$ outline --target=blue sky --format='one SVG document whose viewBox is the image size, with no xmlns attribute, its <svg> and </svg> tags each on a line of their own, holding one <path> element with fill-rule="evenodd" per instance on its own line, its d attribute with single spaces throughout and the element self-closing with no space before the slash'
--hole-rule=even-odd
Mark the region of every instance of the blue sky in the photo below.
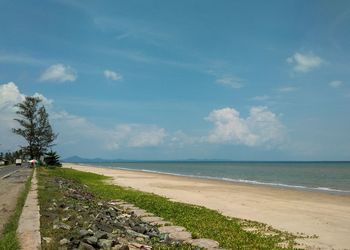
<svg viewBox="0 0 350 250">
<path fill-rule="evenodd" d="M 52 125 L 59 134 L 56 149 L 63 157 L 74 155 L 93 157 L 139 159 L 185 159 L 189 158 L 247 160 L 350 160 L 350 117 L 349 113 L 350 95 L 350 1 L 70 1 L 66 0 L 46 1 L 0 1 L 0 6 L 0 110 L 2 114 L 0 128 L 0 151 L 12 150 L 24 142 L 10 133 L 15 110 L 13 104 L 23 99 L 24 95 L 40 95 L 49 109 Z"/>
</svg>

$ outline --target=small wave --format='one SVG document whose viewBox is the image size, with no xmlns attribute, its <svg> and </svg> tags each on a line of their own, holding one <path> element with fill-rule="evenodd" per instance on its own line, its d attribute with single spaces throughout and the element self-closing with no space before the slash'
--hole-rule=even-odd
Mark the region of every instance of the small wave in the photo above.
<svg viewBox="0 0 350 250">
<path fill-rule="evenodd" d="M 223 177 L 203 176 L 199 175 L 181 174 L 168 172 L 160 171 L 145 169 L 133 169 L 124 167 L 106 166 L 97 165 L 89 164 L 80 164 L 83 165 L 87 165 L 104 168 L 117 169 L 131 171 L 139 171 L 143 172 L 161 174 L 165 174 L 174 176 L 187 177 L 202 179 L 216 180 L 223 181 L 238 183 L 241 183 L 257 185 L 263 185 L 267 186 L 287 188 L 296 189 L 300 189 L 312 191 L 319 191 L 331 193 L 337 193 L 350 194 L 350 190 L 344 190 L 326 187 L 311 187 L 300 185 L 295 185 L 280 183 L 268 182 L 264 182 L 252 180 L 242 179 L 236 179 Z"/>
</svg>

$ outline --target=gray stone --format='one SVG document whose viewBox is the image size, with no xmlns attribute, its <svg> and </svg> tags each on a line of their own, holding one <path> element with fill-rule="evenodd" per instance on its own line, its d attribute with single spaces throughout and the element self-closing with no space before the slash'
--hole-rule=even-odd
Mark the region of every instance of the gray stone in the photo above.
<svg viewBox="0 0 350 250">
<path fill-rule="evenodd" d="M 216 241 L 209 239 L 202 238 L 198 239 L 194 239 L 186 241 L 186 243 L 188 243 L 194 246 L 207 249 L 218 249 L 219 245 L 220 244 Z"/>
<path fill-rule="evenodd" d="M 48 237 L 44 237 L 42 238 L 44 242 L 45 241 L 48 245 L 52 240 L 52 238 Z"/>
<path fill-rule="evenodd" d="M 160 221 L 156 221 L 150 222 L 151 225 L 158 226 L 168 226 L 172 225 L 172 223 L 168 221 L 158 220 Z"/>
<path fill-rule="evenodd" d="M 92 246 L 86 243 L 82 242 L 81 241 L 78 249 L 79 250 L 94 250 L 96 249 Z"/>
<path fill-rule="evenodd" d="M 131 212 L 135 215 L 139 217 L 141 217 L 154 216 L 154 214 L 150 213 L 145 210 L 141 209 L 132 209 Z"/>
<path fill-rule="evenodd" d="M 70 226 L 64 223 L 60 223 L 58 224 L 54 224 L 53 227 L 54 230 L 59 229 L 69 230 L 72 228 Z"/>
<path fill-rule="evenodd" d="M 183 231 L 179 232 L 174 232 L 169 234 L 169 238 L 172 240 L 179 241 L 186 241 L 191 239 L 192 237 L 191 233 L 190 233 L 186 231 Z"/>
<path fill-rule="evenodd" d="M 99 231 L 94 234 L 94 235 L 98 240 L 101 239 L 107 239 L 108 237 L 107 233 L 102 231 Z"/>
<path fill-rule="evenodd" d="M 138 233 L 130 229 L 127 229 L 126 232 L 130 235 L 136 238 L 137 237 L 141 237 L 147 239 L 149 239 L 149 236 L 147 235 L 143 235 L 145 234 Z"/>
<path fill-rule="evenodd" d="M 85 238 L 84 241 L 91 245 L 97 245 L 98 240 L 97 239 L 95 236 L 92 236 Z"/>
<path fill-rule="evenodd" d="M 148 223 L 152 222 L 161 221 L 164 219 L 160 217 L 156 217 L 152 216 L 154 217 L 143 217 L 140 219 L 144 222 L 148 222 Z"/>
<path fill-rule="evenodd" d="M 113 241 L 111 240 L 105 239 L 101 239 L 100 241 L 99 239 L 98 245 L 100 248 L 105 249 L 111 249 L 111 248 L 113 245 Z"/>
<path fill-rule="evenodd" d="M 183 227 L 179 226 L 161 226 L 163 227 L 159 227 L 158 229 L 160 233 L 170 233 L 168 234 L 175 232 L 179 232 L 187 230 Z"/>
<path fill-rule="evenodd" d="M 61 245 L 65 245 L 69 243 L 69 240 L 65 238 L 63 239 L 61 239 L 59 243 Z"/>
<path fill-rule="evenodd" d="M 79 231 L 80 238 L 81 237 L 90 236 L 94 234 L 90 232 L 87 230 L 83 229 Z"/>
</svg>

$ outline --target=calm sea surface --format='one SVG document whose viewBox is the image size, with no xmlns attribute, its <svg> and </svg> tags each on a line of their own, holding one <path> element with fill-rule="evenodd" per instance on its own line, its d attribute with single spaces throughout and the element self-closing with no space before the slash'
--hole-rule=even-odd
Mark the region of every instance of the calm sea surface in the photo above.
<svg viewBox="0 0 350 250">
<path fill-rule="evenodd" d="M 304 189 L 312 191 L 319 191 L 340 193 L 350 195 L 350 162 L 194 162 L 139 162 L 117 163 L 95 163 L 90 165 L 113 168 L 135 170 L 149 172 L 165 173 L 177 175 L 221 180 L 262 185 L 266 185 L 289 188 Z"/>
</svg>

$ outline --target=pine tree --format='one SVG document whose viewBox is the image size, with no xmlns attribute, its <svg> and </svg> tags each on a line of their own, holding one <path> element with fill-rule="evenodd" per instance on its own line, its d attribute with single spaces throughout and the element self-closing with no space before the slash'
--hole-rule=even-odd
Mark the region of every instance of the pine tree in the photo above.
<svg viewBox="0 0 350 250">
<path fill-rule="evenodd" d="M 20 118 L 13 119 L 18 122 L 21 128 L 14 128 L 13 132 L 21 136 L 26 140 L 28 145 L 21 148 L 33 159 L 44 155 L 45 152 L 47 152 L 48 148 L 54 145 L 53 143 L 57 136 L 53 131 L 48 119 L 48 115 L 44 106 L 39 106 L 41 99 L 36 97 L 30 97 L 26 96 L 24 101 L 15 105 L 19 109 L 16 112 Z"/>
</svg>

